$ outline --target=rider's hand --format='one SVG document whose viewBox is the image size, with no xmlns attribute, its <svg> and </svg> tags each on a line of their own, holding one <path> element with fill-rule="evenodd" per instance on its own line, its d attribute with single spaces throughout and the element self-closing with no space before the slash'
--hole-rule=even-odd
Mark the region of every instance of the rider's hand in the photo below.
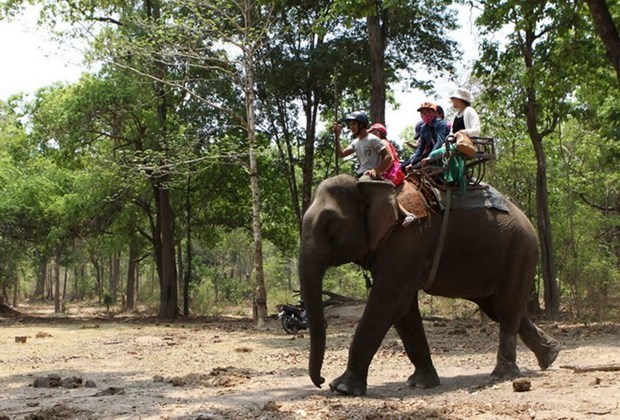
<svg viewBox="0 0 620 420">
<path fill-rule="evenodd" d="M 363 174 L 368 176 L 372 179 L 381 179 L 382 177 L 382 175 L 378 173 L 377 173 L 376 169 L 372 169 L 367 171 Z"/>
<path fill-rule="evenodd" d="M 332 127 L 332 132 L 337 136 L 339 136 L 340 135 L 342 131 L 342 127 L 339 123 L 335 123 Z"/>
</svg>

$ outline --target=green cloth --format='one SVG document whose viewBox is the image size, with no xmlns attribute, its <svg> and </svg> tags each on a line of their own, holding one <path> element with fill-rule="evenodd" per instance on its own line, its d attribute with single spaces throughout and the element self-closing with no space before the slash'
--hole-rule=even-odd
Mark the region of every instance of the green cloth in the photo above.
<svg viewBox="0 0 620 420">
<path fill-rule="evenodd" d="M 429 158 L 432 159 L 436 157 L 443 156 L 441 160 L 443 166 L 447 168 L 443 175 L 443 178 L 446 183 L 451 184 L 457 182 L 460 187 L 460 192 L 465 193 L 466 189 L 466 183 L 464 175 L 465 167 L 465 163 L 461 153 L 454 149 L 454 147 L 449 143 L 443 144 L 443 146 L 429 154 Z M 449 150 L 449 155 L 447 152 Z"/>
</svg>

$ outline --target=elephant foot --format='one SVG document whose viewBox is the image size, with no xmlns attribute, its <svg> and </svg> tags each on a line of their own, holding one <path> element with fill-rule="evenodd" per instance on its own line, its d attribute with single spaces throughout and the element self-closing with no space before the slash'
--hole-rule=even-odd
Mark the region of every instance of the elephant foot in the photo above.
<svg viewBox="0 0 620 420">
<path fill-rule="evenodd" d="M 436 387 L 440 385 L 440 380 L 438 375 L 434 367 L 430 369 L 426 370 L 416 369 L 414 373 L 408 379 L 406 385 L 411 388 L 416 388 L 416 387 L 425 389 L 432 388 Z"/>
<path fill-rule="evenodd" d="M 331 391 L 334 392 L 334 391 L 344 395 L 357 396 L 361 396 L 366 394 L 367 388 L 367 384 L 365 379 L 357 378 L 352 374 L 345 372 L 346 373 L 337 378 L 332 381 L 329 385 Z"/>
<path fill-rule="evenodd" d="M 497 364 L 495 368 L 491 374 L 492 377 L 498 379 L 514 379 L 520 376 L 520 370 L 515 362 L 509 361 L 503 358 L 498 358 Z"/>
<path fill-rule="evenodd" d="M 536 354 L 538 364 L 541 370 L 545 370 L 550 366 L 551 366 L 556 359 L 560 351 L 561 347 L 560 343 L 556 340 L 550 338 L 548 342 L 544 347 L 544 351 L 540 354 Z"/>
</svg>

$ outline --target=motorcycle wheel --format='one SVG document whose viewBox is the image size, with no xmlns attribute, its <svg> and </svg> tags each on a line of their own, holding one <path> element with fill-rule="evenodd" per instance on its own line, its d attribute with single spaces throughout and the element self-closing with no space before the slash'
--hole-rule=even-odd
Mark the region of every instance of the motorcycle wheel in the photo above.
<svg viewBox="0 0 620 420">
<path fill-rule="evenodd" d="M 299 329 L 296 322 L 290 314 L 285 314 L 281 319 L 281 323 L 283 328 L 286 333 L 291 334 L 296 334 L 300 330 Z"/>
</svg>

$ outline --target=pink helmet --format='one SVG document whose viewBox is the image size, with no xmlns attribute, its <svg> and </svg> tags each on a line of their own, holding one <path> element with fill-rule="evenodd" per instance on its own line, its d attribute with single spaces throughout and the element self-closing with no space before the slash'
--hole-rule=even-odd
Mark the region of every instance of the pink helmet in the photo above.
<svg viewBox="0 0 620 420">
<path fill-rule="evenodd" d="M 379 132 L 382 138 L 386 138 L 387 136 L 387 132 L 386 127 L 382 124 L 378 123 L 374 123 L 368 130 L 369 131 L 374 131 L 372 130 Z"/>
</svg>

